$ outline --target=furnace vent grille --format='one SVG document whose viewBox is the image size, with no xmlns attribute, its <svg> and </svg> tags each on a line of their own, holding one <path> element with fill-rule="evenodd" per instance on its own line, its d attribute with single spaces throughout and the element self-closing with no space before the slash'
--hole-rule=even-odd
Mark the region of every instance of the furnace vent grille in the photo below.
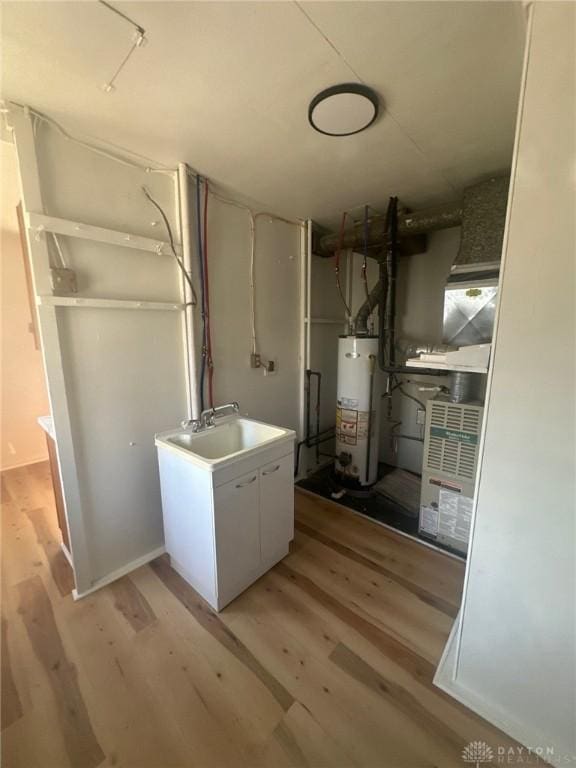
<svg viewBox="0 0 576 768">
<path fill-rule="evenodd" d="M 464 480 L 473 480 L 475 475 L 482 416 L 482 407 L 433 400 L 428 403 L 428 416 L 424 470 L 440 472 Z"/>
</svg>

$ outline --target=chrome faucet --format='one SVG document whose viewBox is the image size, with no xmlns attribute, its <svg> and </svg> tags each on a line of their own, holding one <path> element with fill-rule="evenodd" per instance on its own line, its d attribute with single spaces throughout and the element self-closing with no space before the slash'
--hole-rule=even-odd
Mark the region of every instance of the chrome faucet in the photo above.
<svg viewBox="0 0 576 768">
<path fill-rule="evenodd" d="M 239 405 L 236 401 L 216 407 L 203 410 L 198 419 L 189 419 L 181 422 L 181 426 L 186 429 L 190 428 L 192 432 L 197 432 L 214 427 L 216 423 L 216 418 L 225 414 L 225 412 L 231 410 L 235 414 L 239 413 Z"/>
<path fill-rule="evenodd" d="M 211 409 L 212 413 L 212 423 L 216 417 L 223 415 L 225 411 L 231 410 L 235 414 L 239 414 L 239 406 L 238 402 L 235 401 L 228 403 Z"/>
</svg>

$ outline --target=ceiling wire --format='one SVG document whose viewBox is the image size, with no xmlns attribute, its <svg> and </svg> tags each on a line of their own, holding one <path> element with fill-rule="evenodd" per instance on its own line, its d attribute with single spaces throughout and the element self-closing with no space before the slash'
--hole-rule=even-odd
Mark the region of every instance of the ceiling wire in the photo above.
<svg viewBox="0 0 576 768">
<path fill-rule="evenodd" d="M 145 29 L 121 11 L 113 6 L 105 0 L 99 0 L 100 4 L 104 6 L 117 15 L 122 18 L 134 27 L 139 34 L 143 37 L 145 36 Z"/>
<path fill-rule="evenodd" d="M 317 31 L 345 64 L 361 84 L 365 84 L 363 79 L 361 77 L 355 70 L 342 53 L 300 4 L 297 0 L 295 0 L 295 5 Z"/>
<path fill-rule="evenodd" d="M 130 24 L 136 31 L 132 45 L 112 76 L 103 86 L 103 90 L 108 94 L 115 89 L 115 82 L 136 49 L 143 46 L 147 41 L 145 29 L 123 13 L 104 0 L 97 0 L 100 4 Z"/>
<path fill-rule="evenodd" d="M 293 0 L 295 5 L 308 21 L 338 56 L 348 68 L 355 78 L 361 83 L 366 85 L 365 81 L 349 62 L 344 55 L 306 11 L 297 0 Z M 431 163 L 426 153 L 418 143 L 402 125 L 390 110 L 387 105 L 384 110 L 405 138 L 410 142 L 426 163 Z M 434 166 L 435 170 L 447 186 L 451 189 L 454 194 L 459 194 L 460 190 L 457 189 L 438 167 Z"/>
</svg>

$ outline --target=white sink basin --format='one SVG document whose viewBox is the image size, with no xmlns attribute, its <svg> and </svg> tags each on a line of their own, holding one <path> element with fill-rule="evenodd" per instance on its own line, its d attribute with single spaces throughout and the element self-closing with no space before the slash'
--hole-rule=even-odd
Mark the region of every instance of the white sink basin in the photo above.
<svg viewBox="0 0 576 768">
<path fill-rule="evenodd" d="M 184 429 L 177 429 L 156 435 L 166 552 L 170 555 L 171 566 L 218 612 L 288 554 L 294 532 L 294 431 L 233 415 L 216 421 L 216 426 L 197 433 Z"/>
<path fill-rule="evenodd" d="M 266 424 L 250 419 L 239 417 L 231 417 L 220 420 L 216 426 L 196 433 L 184 429 L 160 433 L 156 437 L 155 443 L 184 455 L 187 459 L 205 468 L 213 470 L 231 462 L 245 457 L 249 454 L 271 446 L 275 442 L 294 437 L 294 431 Z"/>
</svg>

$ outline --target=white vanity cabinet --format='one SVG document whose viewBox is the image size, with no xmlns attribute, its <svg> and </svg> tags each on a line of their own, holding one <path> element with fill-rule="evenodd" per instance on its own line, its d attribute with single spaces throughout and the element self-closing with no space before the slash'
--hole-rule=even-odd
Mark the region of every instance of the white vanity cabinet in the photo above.
<svg viewBox="0 0 576 768">
<path fill-rule="evenodd" d="M 166 549 L 171 559 L 171 564 L 212 607 L 219 611 L 286 555 L 294 533 L 294 432 L 283 429 L 281 435 L 268 443 L 242 453 L 233 461 L 215 460 L 211 464 L 193 451 L 195 437 L 190 438 L 190 448 L 182 449 L 182 440 L 175 443 L 158 435 L 156 440 L 160 471 Z"/>
<path fill-rule="evenodd" d="M 288 553 L 288 547 L 294 533 L 293 454 L 274 461 L 214 489 L 215 550 L 216 556 L 218 607 L 223 607 Z"/>
<path fill-rule="evenodd" d="M 290 456 L 280 460 L 272 462 L 262 467 L 260 471 L 259 496 L 260 522 L 261 556 L 263 562 L 276 562 L 285 555 L 284 547 L 287 540 L 291 541 L 294 536 L 294 502 L 293 489 L 294 465 Z M 292 487 L 292 494 L 286 491 L 287 487 Z"/>
</svg>

